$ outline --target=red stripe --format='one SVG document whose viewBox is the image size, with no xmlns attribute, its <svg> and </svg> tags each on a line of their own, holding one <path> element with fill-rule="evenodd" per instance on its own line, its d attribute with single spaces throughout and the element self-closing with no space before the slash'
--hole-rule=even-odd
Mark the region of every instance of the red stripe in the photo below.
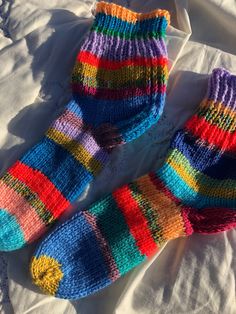
<svg viewBox="0 0 236 314">
<path fill-rule="evenodd" d="M 81 51 L 77 56 L 77 61 L 82 63 L 86 63 L 96 67 L 103 68 L 111 70 L 116 70 L 126 66 L 147 66 L 151 67 L 156 66 L 164 66 L 168 64 L 168 59 L 164 57 L 147 58 L 143 57 L 137 57 L 130 59 L 118 61 L 114 61 L 101 58 L 100 58 L 93 54 L 87 51 Z"/>
<path fill-rule="evenodd" d="M 164 85 L 158 86 L 157 84 L 150 87 L 150 86 L 142 88 L 130 87 L 132 88 L 127 88 L 123 90 L 112 89 L 100 88 L 96 88 L 85 86 L 81 84 L 74 83 L 73 85 L 72 83 L 72 91 L 82 93 L 86 95 L 93 96 L 96 98 L 101 99 L 99 98 L 110 100 L 119 100 L 132 97 L 144 96 L 145 95 L 150 95 L 154 93 L 159 93 L 164 94 L 166 91 L 166 85 Z"/>
<path fill-rule="evenodd" d="M 37 194 L 40 199 L 45 205 L 55 218 L 59 217 L 70 204 L 57 188 L 53 184 L 46 176 L 39 171 L 35 170 L 24 164 L 19 161 L 17 161 L 8 171 L 12 176 L 18 179 L 29 187 L 32 191 L 32 192 Z"/>
<path fill-rule="evenodd" d="M 215 146 L 225 151 L 236 152 L 236 132 L 231 133 L 227 131 L 225 131 L 219 128 L 215 125 L 212 125 L 203 118 L 201 118 L 196 115 L 194 115 L 187 123 L 185 127 L 187 129 L 195 136 L 200 138 L 206 142 Z"/>
<path fill-rule="evenodd" d="M 142 212 L 142 211 L 138 204 L 133 198 L 130 190 L 127 184 L 125 186 L 113 192 L 113 196 L 118 206 L 122 212 L 125 218 L 127 224 L 129 228 L 130 232 L 136 241 L 136 243 L 140 251 L 143 255 L 150 256 L 158 249 L 158 247 L 154 240 L 148 227 L 148 223 Z"/>
</svg>

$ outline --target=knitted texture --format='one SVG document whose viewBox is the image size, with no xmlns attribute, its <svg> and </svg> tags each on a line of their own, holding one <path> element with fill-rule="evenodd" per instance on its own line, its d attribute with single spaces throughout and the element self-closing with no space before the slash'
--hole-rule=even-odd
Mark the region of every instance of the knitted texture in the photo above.
<svg viewBox="0 0 236 314">
<path fill-rule="evenodd" d="M 87 123 L 94 123 L 97 127 L 97 138 L 103 145 L 111 147 L 119 143 L 131 141 L 141 135 L 160 118 L 164 105 L 168 72 L 167 65 L 168 61 L 164 38 L 169 19 L 169 13 L 164 10 L 156 10 L 147 14 L 136 13 L 114 4 L 99 2 L 97 6 L 95 20 L 89 35 L 77 57 L 77 61 L 72 74 L 72 88 L 75 99 L 79 99 L 83 117 Z"/>
<path fill-rule="evenodd" d="M 123 186 L 90 207 L 90 209 L 76 214 L 69 220 L 59 227 L 42 242 L 32 259 L 31 272 L 34 283 L 47 293 L 62 298 L 75 299 L 87 296 L 107 286 L 152 255 L 168 240 L 190 235 L 194 232 L 207 234 L 219 232 L 236 227 L 236 174 L 235 170 L 236 152 L 236 76 L 232 76 L 223 69 L 215 69 L 210 78 L 207 96 L 202 102 L 196 114 L 188 120 L 184 128 L 178 131 L 172 140 L 168 155 L 162 167 L 156 172 L 150 173 L 127 185 Z"/>
<path fill-rule="evenodd" d="M 108 161 L 111 150 L 117 145 L 133 140 L 139 136 L 159 118 L 163 108 L 167 75 L 167 60 L 166 49 L 163 38 L 169 19 L 169 15 L 167 11 L 157 10 L 149 14 L 141 14 L 130 11 L 117 5 L 102 2 L 97 4 L 95 21 L 78 55 L 72 76 L 73 99 L 66 107 L 64 112 L 51 126 L 41 141 L 32 148 L 7 171 L 0 180 L 0 250 L 7 251 L 19 248 L 41 236 L 47 229 L 68 207 L 81 193 L 89 182 L 100 173 Z"/>
</svg>

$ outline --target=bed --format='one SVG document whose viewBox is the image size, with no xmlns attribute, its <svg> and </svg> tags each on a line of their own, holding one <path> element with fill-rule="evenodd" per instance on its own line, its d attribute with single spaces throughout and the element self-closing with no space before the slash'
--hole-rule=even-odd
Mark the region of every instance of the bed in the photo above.
<svg viewBox="0 0 236 314">
<path fill-rule="evenodd" d="M 30 257 L 37 243 L 16 252 L 0 254 L 0 313 L 67 314 L 81 313 L 86 314 L 113 314 L 196 313 L 208 314 L 213 313 L 236 314 L 236 229 L 217 235 L 206 236 L 196 235 L 170 242 L 147 263 L 143 264 L 108 288 L 90 297 L 76 301 L 61 300 L 44 295 L 32 284 L 28 269 Z M 0 6 L 0 174 L 40 138 L 50 123 L 58 114 L 70 98 L 69 82 L 71 70 L 78 50 L 93 20 L 93 9 L 95 4 L 93 0 L 27 0 L 1 0 Z M 137 0 L 113 1 L 136 11 L 145 12 L 159 7 L 170 10 L 172 23 L 167 32 L 167 46 L 170 62 L 170 74 L 165 111 L 160 121 L 138 140 L 115 151 L 108 166 L 95 181 L 86 190 L 76 203 L 73 210 L 81 210 L 106 193 L 123 184 L 161 165 L 166 153 L 172 134 L 193 114 L 206 91 L 207 79 L 213 68 L 221 66 L 236 74 L 236 0 L 162 0 Z"/>
</svg>

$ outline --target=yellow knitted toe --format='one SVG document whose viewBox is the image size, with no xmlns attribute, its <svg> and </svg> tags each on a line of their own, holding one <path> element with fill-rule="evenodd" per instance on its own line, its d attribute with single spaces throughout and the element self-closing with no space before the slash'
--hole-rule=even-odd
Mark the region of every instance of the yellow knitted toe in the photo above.
<svg viewBox="0 0 236 314">
<path fill-rule="evenodd" d="M 31 273 L 34 283 L 38 286 L 46 293 L 54 296 L 58 288 L 60 282 L 63 276 L 63 272 L 61 270 L 61 264 L 57 263 L 59 262 L 53 258 L 45 256 L 41 256 L 38 258 L 34 257 L 32 258 L 31 267 Z"/>
</svg>

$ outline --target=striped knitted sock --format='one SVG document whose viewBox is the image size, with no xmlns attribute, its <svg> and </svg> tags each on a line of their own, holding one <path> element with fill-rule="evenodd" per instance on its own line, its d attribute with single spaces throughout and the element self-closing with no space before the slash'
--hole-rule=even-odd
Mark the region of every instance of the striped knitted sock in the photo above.
<svg viewBox="0 0 236 314">
<path fill-rule="evenodd" d="M 77 61 L 72 74 L 72 88 L 75 98 L 80 104 L 83 116 L 86 122 L 97 126 L 97 141 L 107 147 L 112 147 L 118 143 L 129 142 L 141 135 L 152 125 L 157 122 L 163 111 L 168 73 L 167 65 L 168 61 L 166 47 L 164 40 L 166 29 L 169 22 L 169 13 L 164 10 L 158 10 L 145 14 L 136 13 L 114 4 L 99 2 L 97 6 L 95 20 L 89 35 L 77 57 Z"/>
<path fill-rule="evenodd" d="M 7 251 L 19 248 L 41 236 L 45 231 L 65 210 L 78 197 L 85 187 L 104 167 L 108 160 L 111 149 L 117 145 L 133 140 L 142 134 L 149 127 L 157 121 L 163 110 L 167 77 L 167 57 L 165 44 L 163 39 L 169 19 L 168 11 L 157 10 L 147 14 L 135 13 L 116 5 L 102 2 L 97 4 L 96 15 L 93 26 L 78 55 L 72 76 L 72 87 L 74 100 L 69 103 L 64 112 L 50 127 L 43 139 L 14 164 L 0 180 L 0 250 Z"/>
<path fill-rule="evenodd" d="M 142 177 L 131 183 L 120 188 L 93 205 L 89 210 L 75 214 L 71 219 L 60 226 L 42 242 L 32 259 L 31 272 L 35 284 L 47 293 L 62 298 L 75 299 L 87 296 L 107 286 L 139 264 L 158 250 L 167 240 L 190 235 L 194 232 L 207 234 L 219 232 L 236 227 L 236 76 L 232 76 L 226 71 L 222 69 L 215 69 L 210 79 L 207 96 L 202 102 L 198 111 L 186 124 L 184 128 L 176 133 L 171 143 L 171 147 L 165 162 L 160 170 Z"/>
</svg>

